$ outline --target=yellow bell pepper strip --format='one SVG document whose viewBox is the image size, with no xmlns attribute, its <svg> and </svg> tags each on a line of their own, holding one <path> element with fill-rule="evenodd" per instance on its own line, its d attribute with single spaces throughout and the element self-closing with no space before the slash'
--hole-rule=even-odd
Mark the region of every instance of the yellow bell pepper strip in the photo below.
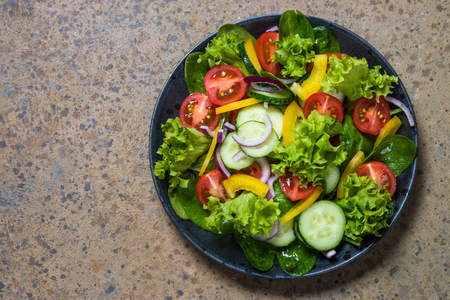
<svg viewBox="0 0 450 300">
<path fill-rule="evenodd" d="M 242 100 L 238 101 L 228 104 L 216 108 L 216 114 L 219 114 L 235 110 L 248 106 L 261 102 L 261 100 L 258 100 L 254 98 L 249 98 Z"/>
<path fill-rule="evenodd" d="M 349 163 L 345 169 L 340 179 L 337 190 L 336 197 L 342 199 L 344 196 L 344 190 L 341 184 L 347 180 L 348 175 L 357 171 L 360 166 L 361 166 L 365 159 L 365 155 L 363 151 L 358 151 Z"/>
<path fill-rule="evenodd" d="M 326 54 L 322 54 L 318 55 L 315 55 L 314 61 L 314 65 L 313 69 L 309 78 L 304 81 L 300 84 L 296 83 L 296 82 L 292 84 L 291 89 L 303 102 L 307 100 L 312 94 L 316 93 L 320 90 L 321 86 L 321 82 L 326 72 L 328 59 Z"/>
<path fill-rule="evenodd" d="M 206 169 L 214 152 L 217 142 L 217 137 L 220 126 L 217 126 L 216 130 L 215 130 L 213 139 L 204 162 L 200 170 L 199 175 L 200 176 L 202 176 Z"/>
<path fill-rule="evenodd" d="M 313 203 L 318 199 L 323 190 L 321 186 L 317 186 L 314 192 L 310 195 L 299 202 L 286 213 L 281 219 L 281 224 L 284 224 L 292 219 L 298 215 L 306 209 Z"/>
<path fill-rule="evenodd" d="M 295 139 L 295 134 L 292 130 L 295 126 L 297 119 L 298 118 L 302 116 L 303 112 L 302 108 L 295 102 L 297 101 L 292 101 L 288 106 L 285 111 L 283 119 L 282 127 L 282 131 L 284 147 L 286 148 L 293 143 L 294 143 Z"/>
<path fill-rule="evenodd" d="M 392 119 L 387 122 L 380 132 L 376 140 L 374 145 L 374 149 L 375 149 L 377 145 L 381 142 L 383 138 L 389 135 L 394 134 L 395 134 L 402 124 L 401 120 L 396 116 L 395 115 Z"/>
<path fill-rule="evenodd" d="M 254 67 L 258 73 L 261 73 L 262 68 L 257 57 L 256 51 L 255 50 L 255 46 L 251 38 L 249 38 L 245 41 L 244 46 L 244 47 L 249 58 Z"/>
<path fill-rule="evenodd" d="M 229 198 L 236 198 L 236 192 L 240 190 L 245 190 L 250 191 L 259 196 L 265 197 L 269 190 L 269 186 L 260 180 L 252 176 L 244 174 L 232 174 L 228 179 L 224 179 L 222 183 Z"/>
</svg>

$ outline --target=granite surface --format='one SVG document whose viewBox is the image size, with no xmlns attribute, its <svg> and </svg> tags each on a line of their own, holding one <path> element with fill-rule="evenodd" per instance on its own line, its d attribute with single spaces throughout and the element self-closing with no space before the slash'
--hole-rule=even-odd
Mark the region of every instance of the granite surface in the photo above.
<svg viewBox="0 0 450 300">
<path fill-rule="evenodd" d="M 0 13 L 0 299 L 358 299 L 450 299 L 450 284 L 448 156 L 449 136 L 450 4 L 446 1 L 348 1 L 243 1 L 238 4 L 232 1 L 136 0 L 62 1 L 2 0 Z M 200 252 L 181 235 L 164 211 L 153 184 L 148 157 L 148 136 L 153 109 L 162 87 L 177 62 L 196 44 L 224 24 L 263 14 L 280 13 L 288 9 L 297 9 L 308 15 L 324 18 L 350 29 L 376 47 L 398 73 L 411 99 L 416 116 L 419 135 L 418 170 L 414 188 L 403 212 L 388 234 L 368 253 L 355 262 L 321 276 L 292 280 L 271 280 L 248 276 L 222 266 Z"/>
</svg>

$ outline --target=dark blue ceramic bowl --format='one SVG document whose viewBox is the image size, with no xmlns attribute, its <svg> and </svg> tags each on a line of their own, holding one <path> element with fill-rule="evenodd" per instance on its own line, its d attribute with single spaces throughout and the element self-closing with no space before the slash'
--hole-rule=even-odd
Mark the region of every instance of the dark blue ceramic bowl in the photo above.
<svg viewBox="0 0 450 300">
<path fill-rule="evenodd" d="M 180 232 L 196 247 L 206 255 L 221 264 L 237 271 L 250 275 L 274 279 L 289 279 L 298 278 L 284 272 L 276 261 L 272 269 L 266 273 L 253 268 L 247 260 L 241 248 L 231 235 L 217 235 L 199 228 L 192 221 L 181 219 L 176 215 L 171 206 L 168 195 L 168 181 L 157 178 L 153 173 L 155 162 L 162 158 L 156 152 L 163 142 L 163 134 L 160 127 L 169 118 L 178 117 L 180 105 L 189 93 L 184 78 L 184 64 L 187 55 L 192 52 L 204 51 L 205 47 L 216 33 L 214 33 L 195 46 L 178 64 L 165 84 L 156 104 L 151 123 L 149 139 L 150 162 L 154 183 L 161 202 L 167 213 Z M 376 65 L 380 65 L 390 75 L 398 76 L 386 60 L 377 50 L 364 40 L 352 32 L 334 23 L 319 18 L 307 16 L 313 27 L 318 26 L 324 26 L 333 30 L 341 46 L 343 53 L 360 58 L 365 57 L 371 69 Z M 337 250 L 337 255 L 330 260 L 319 254 L 315 267 L 303 277 L 309 277 L 322 274 L 338 268 L 355 260 L 374 247 L 381 238 L 369 239 L 360 249 L 347 243 L 342 243 Z M 397 178 L 398 186 L 395 194 L 396 206 L 394 215 L 390 222 L 390 227 L 384 230 L 383 237 L 397 219 L 403 208 L 410 193 L 416 173 L 417 159 Z M 260 36 L 265 30 L 278 24 L 281 14 L 274 14 L 251 18 L 236 23 L 244 28 L 256 37 Z M 403 85 L 400 80 L 392 96 L 401 99 L 414 114 L 409 98 Z M 417 127 L 402 126 L 399 134 L 404 135 L 414 141 L 417 148 L 418 140 Z M 408 124 L 407 120 L 403 113 L 399 115 L 403 124 Z"/>
</svg>

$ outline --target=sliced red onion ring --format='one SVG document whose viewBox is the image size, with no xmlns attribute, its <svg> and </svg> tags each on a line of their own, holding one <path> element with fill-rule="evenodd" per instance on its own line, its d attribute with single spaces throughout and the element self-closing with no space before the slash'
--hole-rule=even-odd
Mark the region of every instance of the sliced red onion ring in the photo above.
<svg viewBox="0 0 450 300">
<path fill-rule="evenodd" d="M 227 130 L 222 128 L 218 130 L 217 139 L 217 143 L 218 143 L 222 144 L 225 139 L 227 132 Z"/>
<path fill-rule="evenodd" d="M 249 157 L 241 150 L 237 152 L 232 158 L 234 161 L 238 161 L 242 158 L 245 157 Z"/>
<path fill-rule="evenodd" d="M 260 145 L 264 143 L 269 137 L 272 132 L 272 123 L 268 115 L 263 116 L 263 122 L 264 122 L 266 126 L 265 128 L 265 132 L 262 137 L 256 140 L 252 140 L 252 141 L 245 140 L 238 136 L 238 134 L 233 135 L 233 139 L 240 145 L 246 147 L 255 147 Z"/>
<path fill-rule="evenodd" d="M 200 127 L 200 131 L 204 134 L 210 137 L 214 137 L 214 131 L 211 131 L 208 126 L 204 125 L 201 125 Z"/>
<path fill-rule="evenodd" d="M 271 239 L 278 233 L 280 225 L 280 219 L 277 219 L 273 224 L 270 230 L 269 229 L 269 233 L 268 237 L 266 237 L 262 234 L 252 235 L 253 234 L 249 235 L 254 239 L 260 241 L 267 241 Z"/>
<path fill-rule="evenodd" d="M 296 82 L 296 79 L 294 78 L 290 78 L 278 77 L 280 81 L 282 81 L 284 84 L 289 85 L 294 84 L 292 83 Z"/>
<path fill-rule="evenodd" d="M 276 92 L 280 91 L 286 87 L 279 81 L 275 79 L 271 78 L 256 76 L 248 76 L 244 78 L 244 81 L 254 89 L 259 91 L 268 92 Z"/>
<path fill-rule="evenodd" d="M 267 200 L 271 200 L 275 195 L 274 189 L 273 186 L 274 181 L 278 178 L 274 175 L 273 175 L 271 176 L 270 176 L 266 183 L 269 187 L 269 190 L 266 195 Z"/>
<path fill-rule="evenodd" d="M 270 107 L 270 103 L 266 102 L 264 102 L 263 106 L 264 104 L 264 108 L 269 108 Z"/>
<path fill-rule="evenodd" d="M 270 28 L 266 30 L 266 32 L 269 31 L 278 31 L 279 29 L 279 27 L 277 26 L 272 26 L 274 27 L 270 27 Z"/>
<path fill-rule="evenodd" d="M 415 124 L 414 119 L 411 112 L 405 104 L 399 100 L 395 98 L 390 96 L 386 96 L 386 101 L 395 105 L 402 109 L 403 111 L 406 115 L 409 123 L 412 128 Z"/>
<path fill-rule="evenodd" d="M 321 252 L 325 257 L 329 259 L 336 255 L 338 253 L 333 249 L 328 251 L 323 251 Z"/>
<path fill-rule="evenodd" d="M 265 183 L 267 183 L 267 181 L 269 178 L 271 174 L 271 166 L 267 157 L 264 157 L 260 158 L 255 159 L 260 166 L 262 174 L 260 180 Z"/>
<path fill-rule="evenodd" d="M 227 179 L 231 176 L 230 172 L 228 170 L 221 159 L 220 154 L 220 150 L 221 146 L 219 145 L 216 149 L 214 155 L 215 164 L 222 175 Z"/>
<path fill-rule="evenodd" d="M 227 129 L 227 130 L 232 132 L 236 131 L 236 126 L 228 122 L 225 122 L 223 126 L 223 128 Z"/>
</svg>

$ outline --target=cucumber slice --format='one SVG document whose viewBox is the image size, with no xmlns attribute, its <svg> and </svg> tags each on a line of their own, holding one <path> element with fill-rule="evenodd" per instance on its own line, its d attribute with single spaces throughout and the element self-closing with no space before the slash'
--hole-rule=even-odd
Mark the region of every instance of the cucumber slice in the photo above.
<svg viewBox="0 0 450 300">
<path fill-rule="evenodd" d="M 280 108 L 272 105 L 266 109 L 263 103 L 259 103 L 241 109 L 238 114 L 236 118 L 236 127 L 240 126 L 246 122 L 251 120 L 263 122 L 264 115 L 268 115 L 271 120 L 273 128 L 280 139 L 282 136 L 282 127 L 283 119 L 284 115 Z"/>
<path fill-rule="evenodd" d="M 268 103 L 276 105 L 286 105 L 290 104 L 293 100 L 294 99 L 294 95 L 290 90 L 286 88 L 278 92 L 265 92 L 256 90 L 253 88 L 249 86 L 247 90 L 247 94 L 248 96 Z"/>
<path fill-rule="evenodd" d="M 324 187 L 325 185 L 324 193 L 325 195 L 330 193 L 334 191 L 337 187 L 338 184 L 340 180 L 340 170 L 338 166 L 332 163 L 328 163 L 326 167 L 328 172 L 329 173 L 325 175 L 324 181 L 325 181 Z"/>
<path fill-rule="evenodd" d="M 307 244 L 319 251 L 327 251 L 336 248 L 343 238 L 344 232 L 344 228 L 346 225 L 346 217 L 341 207 L 332 201 L 324 200 L 315 202 L 299 215 L 299 232 Z"/>
<path fill-rule="evenodd" d="M 226 137 L 221 147 L 220 152 L 220 156 L 224 165 L 228 168 L 236 170 L 240 170 L 246 168 L 252 164 L 256 160 L 249 157 L 243 157 L 236 161 L 232 158 L 238 151 L 242 150 L 239 144 L 235 142 L 235 140 L 231 137 L 237 132 L 230 132 Z"/>
<path fill-rule="evenodd" d="M 259 146 L 251 147 L 240 146 L 244 153 L 253 158 L 258 158 L 266 156 L 273 150 L 278 143 L 279 139 L 274 129 L 265 142 Z M 257 121 L 248 121 L 237 128 L 237 133 L 242 139 L 251 141 L 256 140 L 260 138 L 264 135 L 266 127 L 265 123 Z"/>
<path fill-rule="evenodd" d="M 279 232 L 271 239 L 267 241 L 269 243 L 277 247 L 284 247 L 289 245 L 296 238 L 293 227 L 294 223 L 294 219 L 292 219 L 284 224 L 280 224 Z"/>
</svg>

